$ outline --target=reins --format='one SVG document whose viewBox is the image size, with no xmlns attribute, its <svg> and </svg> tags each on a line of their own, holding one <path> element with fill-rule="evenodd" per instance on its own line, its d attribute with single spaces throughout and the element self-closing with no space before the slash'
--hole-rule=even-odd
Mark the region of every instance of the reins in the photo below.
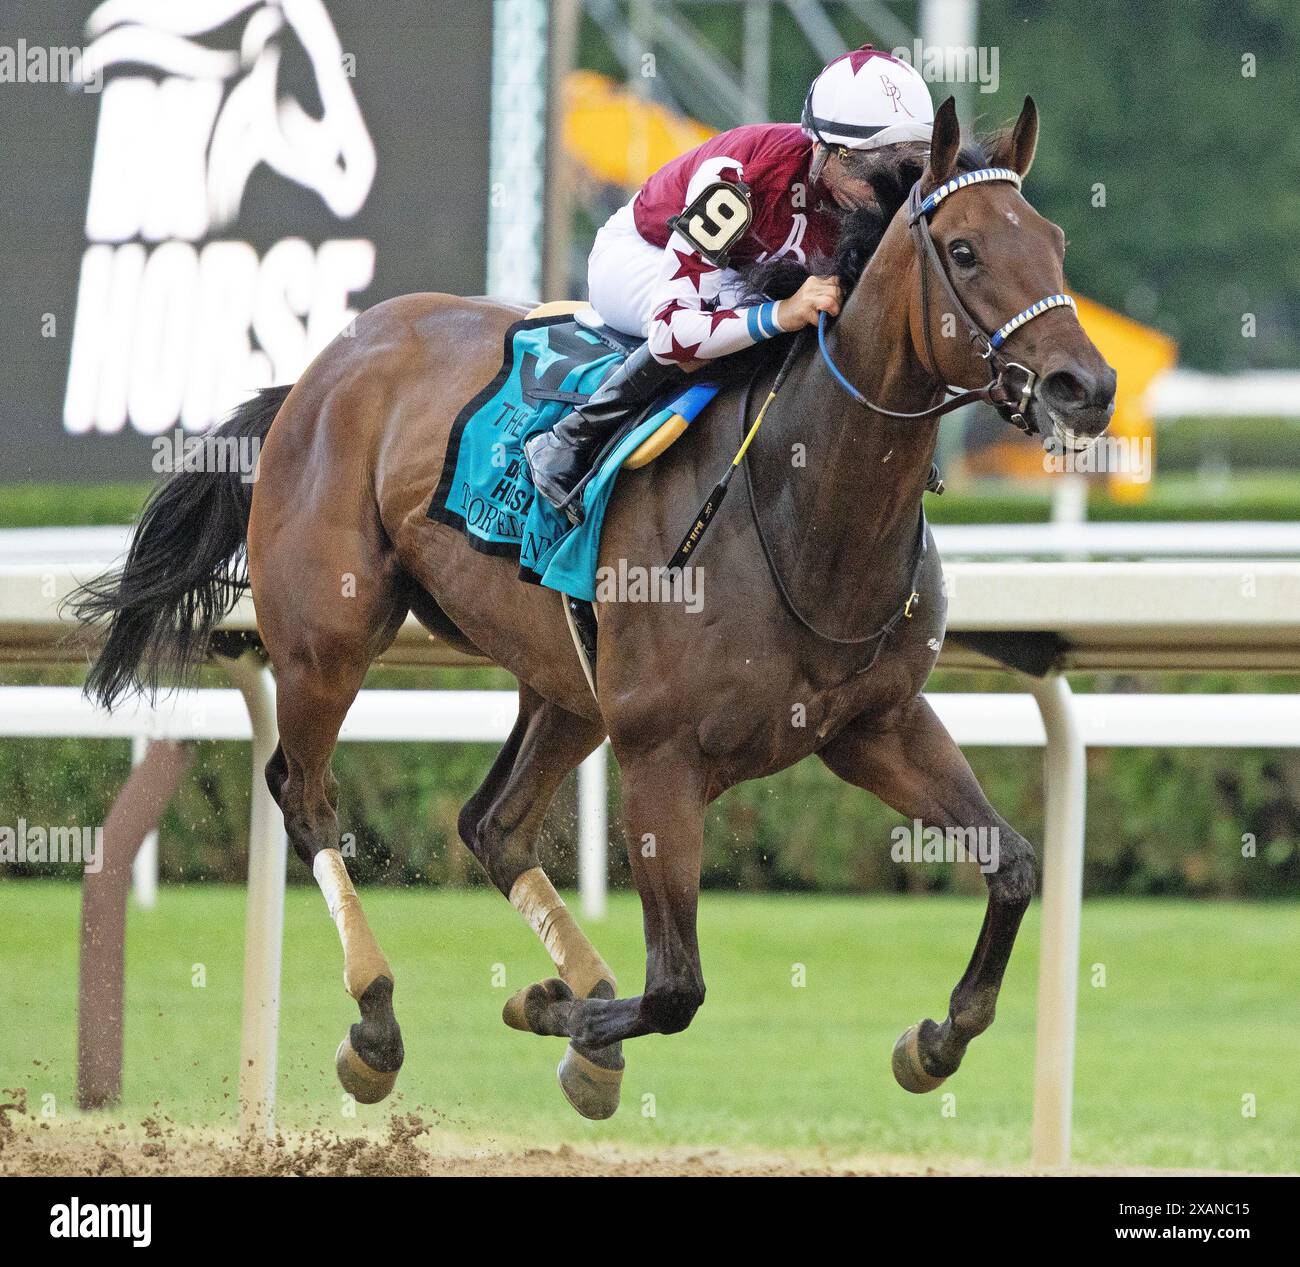
<svg viewBox="0 0 1300 1267">
<path fill-rule="evenodd" d="M 927 552 L 927 523 L 923 506 L 920 510 L 917 537 L 913 552 L 908 584 L 908 597 L 881 626 L 871 633 L 858 637 L 843 637 L 827 633 L 819 628 L 801 612 L 790 594 L 776 562 L 763 527 L 753 486 L 753 473 L 749 464 L 745 464 L 746 483 L 752 518 L 764 557 L 779 594 L 788 611 L 800 625 L 819 638 L 834 645 L 851 646 L 862 645 L 878 639 L 882 641 L 905 619 L 910 619 L 919 596 L 917 585 Z M 742 394 L 740 409 L 741 431 L 745 430 L 755 379 L 750 380 Z M 774 393 L 770 393 L 763 409 L 770 403 Z M 750 428 L 746 441 L 752 437 L 754 428 Z M 875 656 L 865 668 L 870 668 Z"/>
<path fill-rule="evenodd" d="M 928 371 L 941 382 L 930 329 L 930 273 L 937 275 L 951 307 L 966 325 L 969 340 L 992 371 L 989 381 L 979 388 L 958 390 L 943 382 L 946 399 L 926 409 L 912 412 L 892 410 L 868 399 L 837 366 L 827 343 L 828 315 L 821 312 L 817 326 L 817 351 L 835 381 L 859 405 L 881 416 L 898 420 L 932 420 L 978 400 L 988 403 L 1028 435 L 1038 431 L 1028 412 L 1037 376 L 1031 369 L 1007 357 L 1001 349 L 1009 335 L 1043 313 L 1060 306 L 1075 307 L 1074 300 L 1064 293 L 1051 294 L 1023 309 L 990 335 L 966 308 L 940 258 L 929 227 L 929 218 L 944 200 L 960 190 L 980 183 L 999 182 L 1021 186 L 1020 175 L 1010 168 L 989 167 L 957 175 L 922 198 L 920 180 L 913 185 L 907 200 L 908 225 L 919 265 L 921 314 Z M 753 391 L 761 370 L 749 380 L 741 397 L 741 444 L 735 458 L 709 496 L 667 566 L 671 569 L 684 566 L 704 535 L 760 427 L 803 348 L 804 330 L 796 337 L 752 426 L 747 423 Z M 801 626 L 825 641 L 839 645 L 860 645 L 887 637 L 903 619 L 910 619 L 919 595 L 916 588 L 926 556 L 927 523 L 922 507 L 913 554 L 908 598 L 879 629 L 863 637 L 843 638 L 820 631 L 796 606 L 779 571 L 762 526 L 749 465 L 745 464 L 747 489 L 755 528 L 768 568 L 786 608 Z"/>
<path fill-rule="evenodd" d="M 826 342 L 828 315 L 824 311 L 819 315 L 817 334 L 819 352 L 826 366 L 839 385 L 860 405 L 874 412 L 896 420 L 927 420 L 940 417 L 956 409 L 979 400 L 988 400 L 988 393 L 994 384 L 992 380 L 983 387 L 964 391 L 928 409 L 912 412 L 892 410 L 871 401 L 844 375 L 834 361 Z"/>
<path fill-rule="evenodd" d="M 749 412 L 760 369 L 745 384 L 740 403 L 740 428 L 743 439 L 735 458 L 710 494 L 668 565 L 670 570 L 684 566 L 725 498 L 732 477 L 743 463 L 751 512 L 764 558 L 779 594 L 788 611 L 800 625 L 819 638 L 836 645 L 855 646 L 886 638 L 904 618 L 910 619 L 919 595 L 916 587 L 926 555 L 927 525 L 922 507 L 908 586 L 909 596 L 880 628 L 862 637 L 842 637 L 824 632 L 802 613 L 792 597 L 777 565 L 759 516 L 750 466 L 743 459 L 794 364 L 804 348 L 806 331 L 800 331 L 793 341 L 784 361 L 753 423 L 748 423 Z M 871 668 L 875 655 L 866 667 Z"/>
</svg>

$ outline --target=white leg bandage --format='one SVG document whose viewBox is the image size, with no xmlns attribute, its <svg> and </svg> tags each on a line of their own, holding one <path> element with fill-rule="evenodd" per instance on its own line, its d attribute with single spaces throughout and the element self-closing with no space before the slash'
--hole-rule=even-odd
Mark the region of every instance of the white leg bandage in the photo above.
<svg viewBox="0 0 1300 1267">
<path fill-rule="evenodd" d="M 342 857 L 338 849 L 322 849 L 313 860 L 313 872 L 337 928 L 344 953 L 344 984 L 351 996 L 357 1000 L 379 975 L 394 980 L 393 972 L 372 934 Z"/>
<path fill-rule="evenodd" d="M 617 990 L 614 974 L 579 928 L 541 867 L 535 867 L 521 874 L 510 889 L 510 901 L 528 922 L 543 943 L 560 976 L 579 998 L 586 998 L 598 982 L 604 980 Z"/>
</svg>

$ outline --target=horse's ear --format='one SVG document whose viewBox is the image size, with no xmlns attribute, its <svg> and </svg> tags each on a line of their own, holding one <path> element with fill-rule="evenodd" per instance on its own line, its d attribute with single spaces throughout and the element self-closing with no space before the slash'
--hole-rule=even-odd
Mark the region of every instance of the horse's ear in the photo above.
<svg viewBox="0 0 1300 1267">
<path fill-rule="evenodd" d="M 1023 178 L 1028 174 L 1034 158 L 1038 136 L 1039 124 L 1037 108 L 1032 97 L 1026 96 L 1020 116 L 1013 127 L 999 136 L 990 146 L 990 157 L 993 165 L 1011 168 Z"/>
<path fill-rule="evenodd" d="M 954 96 L 949 96 L 937 110 L 933 124 L 928 163 L 922 178 L 922 191 L 928 193 L 949 178 L 952 173 L 961 144 L 960 126 L 957 115 Z"/>
</svg>

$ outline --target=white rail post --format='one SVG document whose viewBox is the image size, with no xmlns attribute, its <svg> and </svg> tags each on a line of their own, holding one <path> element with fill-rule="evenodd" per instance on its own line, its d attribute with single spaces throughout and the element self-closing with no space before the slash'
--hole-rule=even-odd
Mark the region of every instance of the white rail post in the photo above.
<svg viewBox="0 0 1300 1267">
<path fill-rule="evenodd" d="M 147 833 L 132 863 L 132 885 L 137 904 L 142 909 L 153 909 L 157 902 L 159 874 L 159 836 L 157 830 Z M 149 745 L 149 738 L 142 733 L 132 737 L 131 759 L 133 768 L 143 761 Z"/>
<path fill-rule="evenodd" d="M 263 771 L 278 742 L 274 679 L 258 653 L 249 650 L 237 659 L 222 658 L 223 666 L 245 699 L 252 727 L 252 784 L 245 934 L 244 981 L 239 1079 L 240 1129 L 243 1136 L 270 1136 L 274 1130 L 279 1003 L 287 846 L 281 814 L 267 787 Z"/>
<path fill-rule="evenodd" d="M 1044 831 L 1040 961 L 1032 1145 L 1032 1159 L 1034 1166 L 1058 1168 L 1070 1165 L 1074 1057 L 1075 1053 L 1086 794 L 1086 750 L 1069 685 L 1063 675 L 1053 673 L 1030 682 L 1043 719 L 1047 739 L 1044 757 L 1046 814 Z"/>
<path fill-rule="evenodd" d="M 589 919 L 603 919 L 607 910 L 608 782 L 606 744 L 602 744 L 582 762 L 578 770 L 578 869 L 582 914 Z"/>
</svg>

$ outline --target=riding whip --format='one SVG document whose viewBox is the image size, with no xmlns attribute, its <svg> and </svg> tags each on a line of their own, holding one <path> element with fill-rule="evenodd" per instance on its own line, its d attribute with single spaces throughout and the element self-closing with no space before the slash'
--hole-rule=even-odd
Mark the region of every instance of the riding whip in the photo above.
<svg viewBox="0 0 1300 1267">
<path fill-rule="evenodd" d="M 668 564 L 669 570 L 682 568 L 700 541 L 725 497 L 732 477 L 742 462 L 764 419 L 766 413 L 784 382 L 804 341 L 802 334 L 795 339 L 754 422 L 747 432 L 735 457 L 699 510 L 691 528 L 682 540 Z"/>
</svg>

